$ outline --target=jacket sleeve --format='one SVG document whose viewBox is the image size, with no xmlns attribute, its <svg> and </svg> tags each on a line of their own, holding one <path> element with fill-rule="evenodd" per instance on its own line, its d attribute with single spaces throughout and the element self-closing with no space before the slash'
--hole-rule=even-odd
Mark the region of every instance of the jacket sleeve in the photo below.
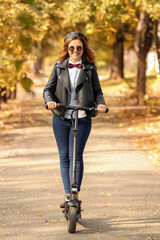
<svg viewBox="0 0 160 240">
<path fill-rule="evenodd" d="M 102 90 L 101 88 L 99 79 L 96 67 L 95 65 L 93 68 L 92 80 L 92 84 L 94 96 L 94 100 L 97 106 L 100 104 L 104 104 L 106 105 Z"/>
<path fill-rule="evenodd" d="M 52 71 L 47 83 L 47 84 L 43 91 L 43 97 L 45 101 L 45 105 L 47 106 L 47 103 L 53 101 L 55 101 L 55 94 L 57 82 L 57 75 L 56 68 L 56 64 L 55 64 Z"/>
</svg>

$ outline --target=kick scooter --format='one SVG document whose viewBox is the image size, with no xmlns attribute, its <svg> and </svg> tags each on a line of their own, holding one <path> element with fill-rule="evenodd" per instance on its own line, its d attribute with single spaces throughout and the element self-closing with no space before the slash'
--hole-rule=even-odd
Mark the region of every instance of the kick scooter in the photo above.
<svg viewBox="0 0 160 240">
<path fill-rule="evenodd" d="M 67 221 L 67 226 L 69 234 L 70 233 L 75 233 L 77 220 L 78 221 L 81 217 L 81 201 L 77 199 L 77 195 L 78 189 L 77 191 L 78 186 L 76 180 L 76 173 L 77 161 L 77 157 L 78 137 L 78 111 L 81 110 L 91 111 L 91 112 L 95 113 L 96 110 L 99 110 L 92 107 L 93 108 L 91 108 L 76 106 L 66 106 L 63 104 L 58 103 L 57 106 L 62 108 L 65 109 L 72 110 L 71 114 L 71 118 L 73 129 L 74 134 L 73 151 L 73 169 L 71 189 L 71 194 L 70 198 L 65 200 L 65 209 L 63 210 L 64 216 L 65 217 Z M 75 122 L 73 119 L 73 114 L 75 111 Z M 107 108 L 105 113 L 109 112 L 108 111 L 108 108 Z"/>
</svg>

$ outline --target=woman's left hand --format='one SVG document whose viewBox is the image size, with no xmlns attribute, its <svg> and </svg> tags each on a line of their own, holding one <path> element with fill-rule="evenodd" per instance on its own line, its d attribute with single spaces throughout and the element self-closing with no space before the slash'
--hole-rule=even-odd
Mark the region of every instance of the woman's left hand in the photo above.
<svg viewBox="0 0 160 240">
<path fill-rule="evenodd" d="M 105 113 L 105 112 L 107 108 L 107 106 L 103 104 L 99 104 L 101 105 L 98 105 L 97 110 L 98 108 L 98 113 Z"/>
</svg>

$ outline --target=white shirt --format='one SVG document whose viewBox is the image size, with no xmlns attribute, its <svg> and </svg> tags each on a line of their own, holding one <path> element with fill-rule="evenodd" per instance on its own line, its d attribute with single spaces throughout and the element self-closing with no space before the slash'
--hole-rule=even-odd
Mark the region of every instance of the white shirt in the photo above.
<svg viewBox="0 0 160 240">
<path fill-rule="evenodd" d="M 68 68 L 69 72 L 70 83 L 71 91 L 71 100 L 69 105 L 72 106 L 80 106 L 79 102 L 77 98 L 76 92 L 75 92 L 77 80 L 81 69 L 76 68 L 78 67 L 74 67 L 72 68 Z M 87 116 L 86 115 L 85 111 L 79 110 L 78 113 L 78 118 L 82 118 Z M 72 110 L 67 110 L 65 113 L 64 118 L 71 119 L 71 114 Z M 82 58 L 80 61 L 76 63 L 76 64 L 82 64 Z M 75 63 L 73 63 L 69 58 L 69 63 L 75 64 Z M 74 113 L 73 116 L 75 116 Z"/>
</svg>

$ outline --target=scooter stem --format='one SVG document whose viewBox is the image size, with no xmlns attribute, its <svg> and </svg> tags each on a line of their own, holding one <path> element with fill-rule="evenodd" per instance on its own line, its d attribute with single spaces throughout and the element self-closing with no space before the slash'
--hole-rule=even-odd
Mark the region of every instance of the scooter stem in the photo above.
<svg viewBox="0 0 160 240">
<path fill-rule="evenodd" d="M 75 194 L 77 191 L 76 173 L 77 165 L 77 157 L 78 141 L 78 110 L 76 110 L 75 113 L 75 122 L 73 130 L 74 134 L 73 152 L 73 167 L 72 182 L 71 191 L 74 191 Z"/>
</svg>

